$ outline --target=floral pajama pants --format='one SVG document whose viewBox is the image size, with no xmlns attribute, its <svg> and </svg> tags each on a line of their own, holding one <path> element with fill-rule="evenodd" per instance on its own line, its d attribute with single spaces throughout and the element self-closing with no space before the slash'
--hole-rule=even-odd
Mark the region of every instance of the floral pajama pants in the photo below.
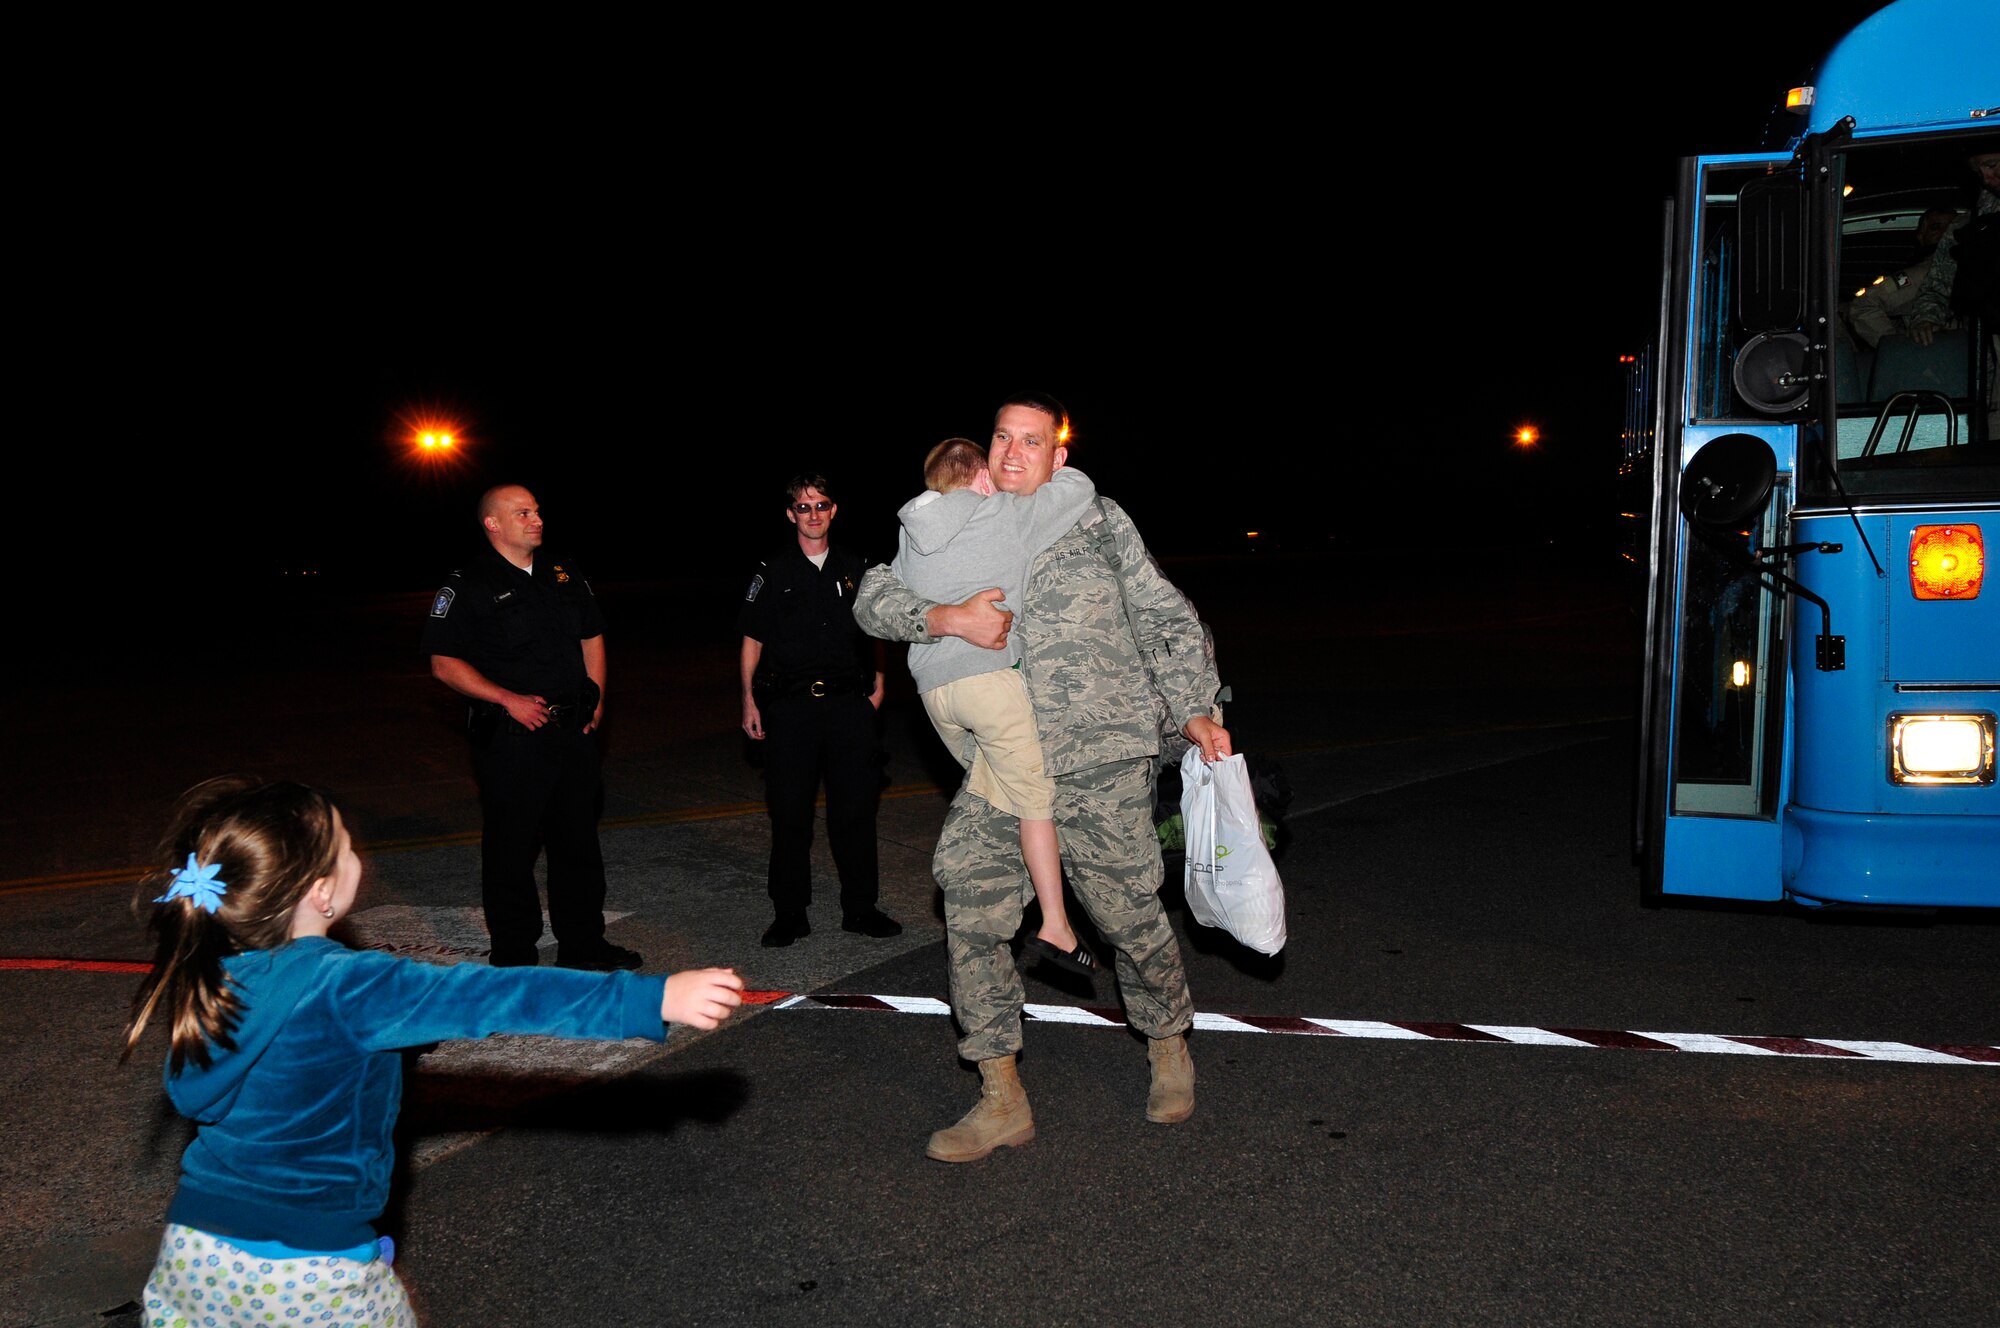
<svg viewBox="0 0 2000 1328">
<path fill-rule="evenodd" d="M 168 1224 L 142 1298 L 145 1328 L 247 1328 L 256 1325 L 366 1325 L 370 1328 L 416 1328 L 416 1320 L 401 1284 L 388 1262 L 380 1258 L 364 1261 L 333 1255 L 305 1255 L 273 1259 L 249 1254 L 221 1238 L 182 1224 Z"/>
</svg>

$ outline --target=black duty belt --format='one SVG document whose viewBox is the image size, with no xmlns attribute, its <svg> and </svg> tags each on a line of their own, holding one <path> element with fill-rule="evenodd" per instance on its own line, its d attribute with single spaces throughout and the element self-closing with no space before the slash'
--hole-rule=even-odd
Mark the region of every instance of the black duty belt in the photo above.
<svg viewBox="0 0 2000 1328">
<path fill-rule="evenodd" d="M 498 729 L 523 735 L 532 731 L 512 719 L 503 706 L 491 702 L 475 701 L 469 706 L 468 719 L 470 732 L 475 739 L 484 742 Z M 597 697 L 590 695 L 591 708 L 584 707 L 585 691 L 547 698 L 548 727 L 559 729 L 580 728 L 589 722 Z"/>
<path fill-rule="evenodd" d="M 582 693 L 572 693 L 566 696 L 545 698 L 549 722 L 560 727 L 578 727 L 589 721 L 589 714 L 582 708 Z"/>
<path fill-rule="evenodd" d="M 772 698 L 789 698 L 798 697 L 821 698 L 863 694 L 866 690 L 858 679 L 850 676 L 814 679 L 784 680 L 767 679 L 756 682 L 753 689 L 756 694 Z"/>
</svg>

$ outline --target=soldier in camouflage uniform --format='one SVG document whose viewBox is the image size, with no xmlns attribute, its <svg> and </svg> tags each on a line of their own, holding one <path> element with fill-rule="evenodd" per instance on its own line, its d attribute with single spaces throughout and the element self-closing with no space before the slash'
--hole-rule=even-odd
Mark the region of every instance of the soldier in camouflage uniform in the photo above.
<svg viewBox="0 0 2000 1328">
<path fill-rule="evenodd" d="M 1959 217 L 1952 207 L 1938 207 L 1925 210 L 1914 233 L 1919 256 L 1915 262 L 1890 277 L 1881 277 L 1857 294 L 1848 307 L 1847 321 L 1854 335 L 1872 350 L 1888 335 L 1904 331 L 1933 262 L 1938 244 Z"/>
<path fill-rule="evenodd" d="M 1907 315 L 1912 337 L 1921 344 L 1931 344 L 1937 328 L 1954 323 L 1956 311 L 1951 307 L 1950 300 L 1957 271 L 1957 249 L 1960 236 L 1969 232 L 1978 220 L 2000 210 L 2000 151 L 1985 150 L 1971 155 L 1966 164 L 1979 178 L 1981 187 L 1971 217 L 1955 226 L 1941 239 L 1933 253 L 1930 266 Z"/>
<path fill-rule="evenodd" d="M 1962 222 L 1939 243 L 1928 271 L 1907 316 L 1910 335 L 1919 345 L 1931 345 L 1939 327 L 1951 325 L 1959 312 L 1951 302 L 1959 267 L 1961 240 L 1997 223 L 1993 219 L 2000 210 L 2000 151 L 1985 149 L 1968 156 L 1966 164 L 1978 177 L 1981 185 L 1972 217 Z M 2000 375 L 1988 373 L 1987 426 L 1989 438 L 2000 433 Z M 1996 329 L 1990 311 L 1980 314 L 1990 335 L 1984 352 L 1989 368 L 2000 361 L 2000 329 Z M 1992 286 L 1984 287 L 1990 301 Z"/>
<path fill-rule="evenodd" d="M 1000 592 L 987 590 L 956 606 L 919 598 L 879 564 L 866 572 L 856 597 L 855 618 L 871 635 L 915 643 L 952 635 L 995 650 L 1017 629 L 1023 672 L 1055 797 L 1058 838 L 1069 884 L 1116 955 L 1115 968 L 1129 1023 L 1147 1038 L 1152 1069 L 1147 1118 L 1164 1124 L 1185 1120 L 1193 1111 L 1193 1069 L 1184 1038 L 1194 1011 L 1176 938 L 1157 898 L 1164 873 L 1154 821 L 1154 762 L 1162 743 L 1152 695 L 1164 698 L 1186 737 L 1212 761 L 1233 750 L 1213 707 L 1220 688 L 1205 630 L 1190 602 L 1165 578 L 1123 509 L 1105 499 L 1034 560 L 1015 614 L 994 606 Z M 961 1032 L 959 1053 L 980 1067 L 982 1098 L 959 1124 L 932 1134 L 926 1153 L 939 1161 L 964 1162 L 1033 1138 L 1033 1120 L 1017 1072 L 1025 990 L 1009 952 L 1033 889 L 1021 860 L 1016 821 L 962 786 L 947 812 L 932 863 L 945 903 L 952 1008 Z M 997 413 L 988 463 L 996 490 L 1033 493 L 1067 457 L 1068 416 L 1059 402 L 1041 393 L 1011 398 Z M 1123 572 L 1131 613 L 1124 604 L 1112 559 Z"/>
</svg>

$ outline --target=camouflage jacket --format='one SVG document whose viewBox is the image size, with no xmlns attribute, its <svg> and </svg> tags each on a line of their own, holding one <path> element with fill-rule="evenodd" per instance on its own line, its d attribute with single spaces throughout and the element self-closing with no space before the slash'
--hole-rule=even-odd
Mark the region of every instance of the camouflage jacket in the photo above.
<svg viewBox="0 0 2000 1328">
<path fill-rule="evenodd" d="M 1021 650 L 1021 668 L 1033 706 L 1047 773 L 1057 777 L 1112 762 L 1154 756 L 1160 751 L 1160 726 L 1154 696 L 1162 698 L 1177 727 L 1196 715 L 1213 714 L 1220 685 L 1209 635 L 1191 602 L 1166 578 L 1123 509 L 1107 499 L 1039 555 L 1030 567 L 1011 633 Z M 870 635 L 909 642 L 932 642 L 925 616 L 937 603 L 910 592 L 885 565 L 873 566 L 865 573 L 854 602 L 855 619 Z M 1125 571 L 1133 627 L 1120 601 L 1119 579 L 1106 557 L 1115 557 Z"/>
<path fill-rule="evenodd" d="M 1906 317 L 1909 323 L 1925 322 L 1940 326 L 1952 324 L 1957 316 L 1950 304 L 1950 296 L 1957 270 L 1957 241 L 1960 231 L 1970 222 L 1962 221 L 1943 237 L 1934 253 L 1931 266 Z M 2000 195 L 1982 188 L 1973 216 L 1984 216 L 2000 209 Z"/>
</svg>

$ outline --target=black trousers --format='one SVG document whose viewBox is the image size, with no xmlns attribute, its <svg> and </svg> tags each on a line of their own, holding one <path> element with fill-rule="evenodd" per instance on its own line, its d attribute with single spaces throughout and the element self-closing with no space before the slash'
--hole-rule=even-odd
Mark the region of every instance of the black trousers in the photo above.
<svg viewBox="0 0 2000 1328">
<path fill-rule="evenodd" d="M 824 779 L 828 843 L 837 868 L 843 917 L 866 913 L 877 905 L 879 882 L 876 817 L 880 788 L 876 712 L 864 694 L 818 698 L 807 696 L 759 698 L 759 708 L 766 734 L 765 764 L 767 803 L 773 828 L 767 890 L 778 914 L 804 913 L 812 899 L 810 858 L 816 795 Z"/>
<path fill-rule="evenodd" d="M 490 736 L 474 743 L 474 766 L 482 800 L 482 899 L 491 944 L 495 950 L 530 950 L 542 935 L 543 921 L 534 873 L 535 860 L 546 849 L 549 926 L 560 944 L 587 949 L 603 939 L 606 879 L 597 830 L 601 803 L 601 758 L 596 735 L 550 724 L 531 732 L 503 717 Z"/>
</svg>

